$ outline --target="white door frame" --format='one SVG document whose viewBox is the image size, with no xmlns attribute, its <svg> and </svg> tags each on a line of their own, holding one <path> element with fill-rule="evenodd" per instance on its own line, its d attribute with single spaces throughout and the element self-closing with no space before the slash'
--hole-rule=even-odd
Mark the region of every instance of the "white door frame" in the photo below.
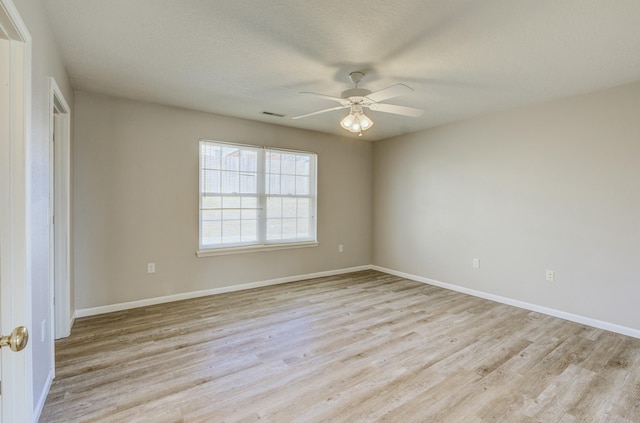
<svg viewBox="0 0 640 423">
<path fill-rule="evenodd" d="M 50 128 L 49 132 L 50 142 L 50 209 L 52 213 L 52 221 L 50 239 L 51 298 L 55 298 L 51 317 L 52 331 L 57 339 L 69 337 L 72 325 L 71 304 L 70 262 L 71 258 L 70 245 L 70 230 L 71 226 L 70 211 L 70 128 L 71 121 L 70 109 L 53 76 L 50 80 Z"/>
<path fill-rule="evenodd" d="M 0 318 L 2 334 L 9 333 L 14 327 L 22 325 L 32 329 L 30 261 L 29 250 L 29 180 L 27 176 L 28 150 L 31 122 L 31 37 L 12 0 L 0 0 L 0 44 L 0 90 L 4 91 L 0 97 Z M 0 349 L 2 386 L 0 422 L 33 422 L 32 342 L 21 352 L 13 352 L 7 348 Z"/>
</svg>

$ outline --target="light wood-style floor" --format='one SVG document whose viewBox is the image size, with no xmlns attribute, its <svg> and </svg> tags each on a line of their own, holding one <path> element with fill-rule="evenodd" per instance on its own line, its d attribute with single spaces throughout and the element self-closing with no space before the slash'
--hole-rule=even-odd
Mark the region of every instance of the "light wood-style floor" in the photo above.
<svg viewBox="0 0 640 423">
<path fill-rule="evenodd" d="M 373 271 L 365 271 L 197 299 L 78 319 L 69 338 L 56 342 L 57 373 L 40 422 L 370 422 L 640 422 L 640 340 Z"/>
</svg>

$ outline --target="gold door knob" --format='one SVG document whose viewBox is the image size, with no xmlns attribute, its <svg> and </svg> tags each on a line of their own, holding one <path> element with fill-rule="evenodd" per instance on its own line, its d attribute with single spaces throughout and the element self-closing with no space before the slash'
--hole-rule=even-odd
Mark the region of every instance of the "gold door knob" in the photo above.
<svg viewBox="0 0 640 423">
<path fill-rule="evenodd" d="M 15 328 L 10 335 L 5 336 L 1 336 L 0 341 L 0 347 L 4 347 L 9 346 L 12 351 L 17 352 L 23 350 L 26 346 L 28 342 L 28 331 L 24 326 L 20 326 Z"/>
</svg>

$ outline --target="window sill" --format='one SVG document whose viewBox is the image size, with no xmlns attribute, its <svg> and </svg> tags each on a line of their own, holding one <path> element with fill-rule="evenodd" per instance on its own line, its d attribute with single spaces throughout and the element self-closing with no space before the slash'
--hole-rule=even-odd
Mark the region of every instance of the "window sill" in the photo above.
<svg viewBox="0 0 640 423">
<path fill-rule="evenodd" d="M 258 245 L 235 247 L 221 248 L 200 250 L 196 252 L 198 258 L 206 257 L 237 254 L 250 253 L 266 251 L 270 251 L 288 249 L 292 249 L 314 247 L 316 247 L 320 244 L 316 241 L 312 241 L 308 242 L 302 242 L 278 244 Z"/>
</svg>

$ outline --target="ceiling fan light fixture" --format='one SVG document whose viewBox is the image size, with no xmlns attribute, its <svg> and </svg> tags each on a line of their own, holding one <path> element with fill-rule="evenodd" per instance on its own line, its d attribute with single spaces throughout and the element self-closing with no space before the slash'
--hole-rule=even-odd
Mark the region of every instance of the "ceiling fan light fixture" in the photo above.
<svg viewBox="0 0 640 423">
<path fill-rule="evenodd" d="M 340 123 L 343 128 L 349 130 L 351 129 L 351 127 L 355 121 L 355 117 L 353 114 L 349 113 L 347 116 L 342 119 Z"/>
<path fill-rule="evenodd" d="M 361 128 L 364 130 L 368 129 L 373 125 L 373 121 L 363 113 L 359 119 Z"/>
<path fill-rule="evenodd" d="M 373 121 L 361 111 L 353 111 L 350 113 L 341 120 L 340 125 L 345 129 L 351 132 L 356 133 L 361 133 L 361 131 L 369 129 L 373 125 Z"/>
</svg>

